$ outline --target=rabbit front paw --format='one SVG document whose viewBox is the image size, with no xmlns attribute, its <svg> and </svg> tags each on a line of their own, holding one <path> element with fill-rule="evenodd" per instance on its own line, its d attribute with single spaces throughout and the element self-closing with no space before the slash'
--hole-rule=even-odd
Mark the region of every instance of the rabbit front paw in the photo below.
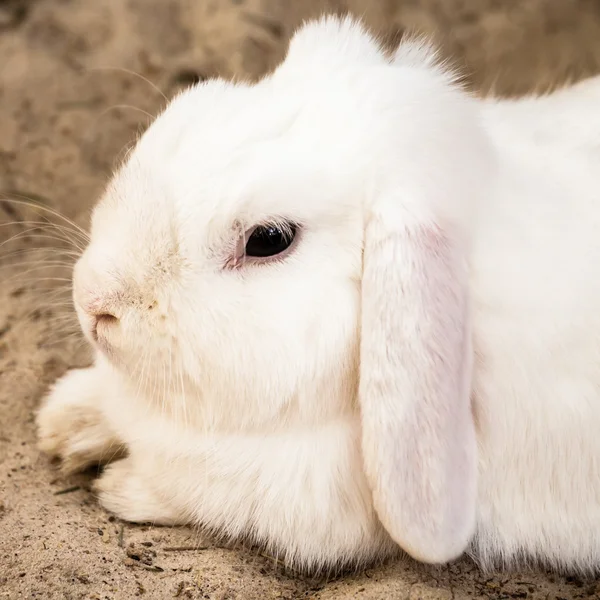
<svg viewBox="0 0 600 600">
<path fill-rule="evenodd" d="M 39 448 L 51 457 L 60 459 L 62 471 L 66 474 L 82 471 L 90 465 L 107 463 L 124 455 L 125 447 L 112 430 L 99 407 L 101 389 L 94 366 L 86 369 L 77 369 L 70 371 L 60 379 L 43 401 L 36 417 Z"/>
<path fill-rule="evenodd" d="M 103 507 L 125 521 L 140 523 L 151 523 L 157 525 L 180 525 L 188 522 L 166 500 L 160 497 L 152 487 L 150 478 L 146 478 L 136 468 L 136 464 L 133 457 L 127 457 L 108 466 L 99 478 L 94 484 L 93 488 L 97 495 L 100 503 Z"/>
</svg>

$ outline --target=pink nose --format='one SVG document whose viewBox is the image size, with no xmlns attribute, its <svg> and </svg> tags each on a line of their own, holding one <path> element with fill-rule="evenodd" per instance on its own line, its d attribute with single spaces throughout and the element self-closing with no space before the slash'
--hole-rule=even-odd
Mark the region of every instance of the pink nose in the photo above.
<svg viewBox="0 0 600 600">
<path fill-rule="evenodd" d="M 116 328 L 123 316 L 124 302 L 124 291 L 122 283 L 115 275 L 111 264 L 106 265 L 104 255 L 91 253 L 87 250 L 79 260 L 74 268 L 73 289 L 73 297 L 82 327 L 91 338 L 97 340 Z"/>
<path fill-rule="evenodd" d="M 98 336 L 98 332 L 99 328 L 103 329 L 108 327 L 112 327 L 118 324 L 118 318 L 112 314 L 108 313 L 97 314 L 91 315 L 92 319 L 92 334 L 96 339 Z"/>
<path fill-rule="evenodd" d="M 76 302 L 80 308 L 81 312 L 85 314 L 85 318 L 81 324 L 85 323 L 84 328 L 88 328 L 92 337 L 97 340 L 99 331 L 104 331 L 108 328 L 112 328 L 118 325 L 119 319 L 117 305 L 114 300 L 107 296 L 100 297 L 83 294 L 79 289 L 76 295 Z"/>
</svg>

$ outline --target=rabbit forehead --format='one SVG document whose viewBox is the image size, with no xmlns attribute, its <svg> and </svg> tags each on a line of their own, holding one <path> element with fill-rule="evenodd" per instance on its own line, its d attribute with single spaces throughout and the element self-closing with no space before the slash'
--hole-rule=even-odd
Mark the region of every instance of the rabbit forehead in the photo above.
<svg viewBox="0 0 600 600">
<path fill-rule="evenodd" d="M 287 100 L 287 92 L 281 94 L 271 88 L 253 96 L 238 87 L 222 88 L 222 102 L 213 96 L 212 109 L 203 114 L 195 108 L 189 119 L 183 119 L 180 111 L 166 112 L 159 120 L 158 127 L 142 140 L 112 184 L 113 196 L 130 205 L 130 212 L 138 220 L 142 211 L 149 211 L 168 198 L 173 207 L 190 217 L 194 216 L 206 225 L 214 221 L 230 221 L 236 218 L 260 219 L 271 214 L 308 219 L 358 206 L 358 182 L 365 179 L 359 171 L 374 156 L 375 148 L 369 153 L 360 152 L 360 132 L 355 119 L 338 119 L 333 123 L 334 110 L 327 118 L 323 102 Z M 190 93 L 200 96 L 207 88 Z M 182 121 L 188 121 L 190 126 L 183 126 Z M 191 109 L 187 103 L 180 108 Z"/>
<path fill-rule="evenodd" d="M 303 220 L 335 218 L 349 210 L 359 209 L 364 196 L 382 181 L 412 166 L 414 141 L 421 147 L 435 145 L 441 153 L 444 130 L 453 133 L 452 98 L 444 99 L 449 78 L 431 64 L 429 55 L 410 45 L 397 52 L 400 62 L 392 66 L 369 36 L 355 22 L 331 19 L 306 27 L 292 41 L 287 59 L 273 74 L 255 85 L 235 84 L 217 80 L 191 88 L 175 99 L 144 135 L 111 187 L 112 205 L 123 205 L 140 230 L 150 220 L 161 226 L 174 214 L 200 237 L 209 230 L 230 227 L 234 220 L 257 221 L 270 216 L 296 218 Z"/>
</svg>

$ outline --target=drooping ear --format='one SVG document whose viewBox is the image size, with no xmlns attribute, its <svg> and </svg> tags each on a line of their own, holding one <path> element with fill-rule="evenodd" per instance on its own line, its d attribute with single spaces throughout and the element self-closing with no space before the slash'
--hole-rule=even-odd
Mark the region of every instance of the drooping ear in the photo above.
<svg viewBox="0 0 600 600">
<path fill-rule="evenodd" d="M 432 217 L 399 219 L 395 208 L 390 215 L 385 204 L 376 205 L 366 225 L 362 290 L 361 366 L 359 395 L 362 423 L 362 448 L 366 474 L 373 493 L 374 505 L 382 524 L 397 544 L 415 559 L 430 563 L 442 563 L 454 559 L 464 552 L 474 531 L 477 474 L 475 430 L 470 405 L 470 384 L 472 361 L 466 263 L 464 247 L 458 231 Z"/>
</svg>

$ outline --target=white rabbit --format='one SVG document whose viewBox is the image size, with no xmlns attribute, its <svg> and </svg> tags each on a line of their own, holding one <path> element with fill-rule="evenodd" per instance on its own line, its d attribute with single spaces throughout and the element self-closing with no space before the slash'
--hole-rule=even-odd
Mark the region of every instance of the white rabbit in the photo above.
<svg viewBox="0 0 600 600">
<path fill-rule="evenodd" d="M 196 524 L 225 537 L 249 539 L 297 568 L 313 570 L 365 565 L 403 550 L 422 562 L 443 563 L 470 551 L 484 567 L 507 566 L 518 560 L 537 561 L 567 571 L 598 571 L 600 567 L 600 77 L 545 97 L 509 101 L 481 100 L 467 94 L 427 46 L 407 41 L 390 57 L 356 21 L 329 17 L 306 24 L 294 37 L 283 65 L 255 86 L 211 81 L 182 92 L 144 134 L 93 212 L 90 244 L 74 271 L 74 302 L 85 334 L 97 350 L 95 366 L 66 374 L 43 402 L 38 418 L 41 448 L 63 459 L 68 470 L 111 459 L 114 449 L 128 454 L 108 466 L 96 484 L 101 504 L 125 520 Z"/>
</svg>

